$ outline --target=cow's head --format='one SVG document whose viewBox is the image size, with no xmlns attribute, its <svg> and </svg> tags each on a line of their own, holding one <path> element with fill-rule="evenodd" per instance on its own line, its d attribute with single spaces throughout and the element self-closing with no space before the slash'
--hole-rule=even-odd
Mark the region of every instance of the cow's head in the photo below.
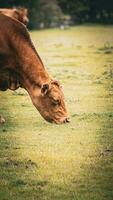
<svg viewBox="0 0 113 200">
<path fill-rule="evenodd" d="M 32 99 L 33 103 L 45 120 L 52 123 L 53 122 L 57 124 L 66 123 L 64 122 L 69 122 L 69 120 L 65 104 L 64 100 L 64 96 L 62 90 L 62 89 L 59 83 L 55 80 L 48 83 L 44 83 L 39 90 L 34 88 L 33 94 L 34 94 Z"/>
<path fill-rule="evenodd" d="M 14 10 L 14 17 L 26 25 L 27 25 L 29 21 L 28 16 L 28 12 L 27 8 L 20 7 L 15 9 Z"/>
</svg>

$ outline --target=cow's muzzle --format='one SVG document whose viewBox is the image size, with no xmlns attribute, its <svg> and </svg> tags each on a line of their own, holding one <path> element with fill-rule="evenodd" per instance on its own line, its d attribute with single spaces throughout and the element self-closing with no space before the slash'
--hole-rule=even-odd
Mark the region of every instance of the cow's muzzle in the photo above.
<svg viewBox="0 0 113 200">
<path fill-rule="evenodd" d="M 46 121 L 50 122 L 51 123 L 61 124 L 65 123 L 69 123 L 70 121 L 69 117 L 63 117 L 58 120 L 59 119 L 56 120 L 55 118 L 55 120 L 49 117 L 46 117 Z"/>
<path fill-rule="evenodd" d="M 69 117 L 64 117 L 60 119 L 60 120 L 61 125 L 63 123 L 69 123 L 70 121 Z"/>
</svg>

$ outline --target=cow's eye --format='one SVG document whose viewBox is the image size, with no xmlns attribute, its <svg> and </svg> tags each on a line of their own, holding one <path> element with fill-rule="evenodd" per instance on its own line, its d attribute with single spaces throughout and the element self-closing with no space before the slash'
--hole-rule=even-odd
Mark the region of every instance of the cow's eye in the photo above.
<svg viewBox="0 0 113 200">
<path fill-rule="evenodd" d="M 53 99 L 52 101 L 52 105 L 55 106 L 61 105 L 60 104 L 60 100 L 57 99 Z"/>
</svg>

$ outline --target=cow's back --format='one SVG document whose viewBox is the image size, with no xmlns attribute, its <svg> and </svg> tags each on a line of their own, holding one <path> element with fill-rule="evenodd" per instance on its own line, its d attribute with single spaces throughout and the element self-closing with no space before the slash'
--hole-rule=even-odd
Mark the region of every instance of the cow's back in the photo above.
<svg viewBox="0 0 113 200">
<path fill-rule="evenodd" d="M 15 19 L 10 18 L 12 17 L 6 16 L 4 14 L 0 14 L 0 31 L 4 33 L 5 35 L 9 35 L 10 37 L 13 36 L 9 34 L 13 33 L 22 34 L 26 32 L 27 30 L 25 26 L 19 21 Z"/>
<path fill-rule="evenodd" d="M 0 9 L 0 13 L 1 13 L 5 15 L 18 20 L 26 25 L 28 24 L 29 20 L 27 14 L 28 16 L 28 10 L 25 8 L 15 8 L 11 9 L 2 8 Z"/>
<path fill-rule="evenodd" d="M 5 85 L 4 84 L 4 81 L 7 81 L 9 78 L 10 74 L 14 74 L 16 69 L 19 64 L 20 60 L 18 56 L 22 54 L 21 51 L 22 51 L 21 47 L 22 48 L 20 44 L 24 44 L 25 42 L 28 46 L 30 43 L 30 38 L 27 30 L 25 26 L 20 22 L 16 20 L 2 14 L 0 14 L 0 85 Z M 2 83 L 3 81 L 3 84 Z"/>
<path fill-rule="evenodd" d="M 26 66 L 30 65 L 28 63 L 28 59 L 31 64 L 33 63 L 33 58 L 34 56 L 35 60 L 39 59 L 43 67 L 43 65 L 39 56 L 35 49 L 35 48 L 30 38 L 29 32 L 28 31 L 26 27 L 20 22 L 16 20 L 2 14 L 0 14 L 0 77 L 3 77 L 3 72 L 5 69 L 5 75 L 7 69 L 11 71 L 17 70 L 20 71 L 22 66 L 26 67 Z"/>
<path fill-rule="evenodd" d="M 23 42 L 28 44 L 28 45 L 32 46 L 32 43 L 27 29 L 25 25 L 18 21 L 19 20 L 13 19 L 11 18 L 2 14 L 0 14 L 0 43 L 1 41 L 0 46 L 0 50 L 5 50 L 5 48 L 8 50 L 15 50 L 12 48 L 16 47 L 17 43 L 18 43 L 19 46 L 19 42 Z"/>
</svg>

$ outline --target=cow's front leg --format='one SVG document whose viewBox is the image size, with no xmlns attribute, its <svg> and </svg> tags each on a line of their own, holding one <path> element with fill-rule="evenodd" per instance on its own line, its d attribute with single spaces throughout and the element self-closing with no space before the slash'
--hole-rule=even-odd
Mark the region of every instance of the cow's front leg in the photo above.
<svg viewBox="0 0 113 200">
<path fill-rule="evenodd" d="M 10 76 L 8 86 L 8 88 L 14 91 L 15 90 L 19 88 L 20 86 L 19 80 L 18 80 L 16 76 L 12 75 L 14 76 Z"/>
<path fill-rule="evenodd" d="M 8 88 L 8 81 L 6 80 L 1 80 L 0 78 L 0 90 L 2 91 L 6 91 Z"/>
<path fill-rule="evenodd" d="M 5 122 L 5 121 L 4 117 L 0 115 L 0 124 L 6 123 Z"/>
</svg>

